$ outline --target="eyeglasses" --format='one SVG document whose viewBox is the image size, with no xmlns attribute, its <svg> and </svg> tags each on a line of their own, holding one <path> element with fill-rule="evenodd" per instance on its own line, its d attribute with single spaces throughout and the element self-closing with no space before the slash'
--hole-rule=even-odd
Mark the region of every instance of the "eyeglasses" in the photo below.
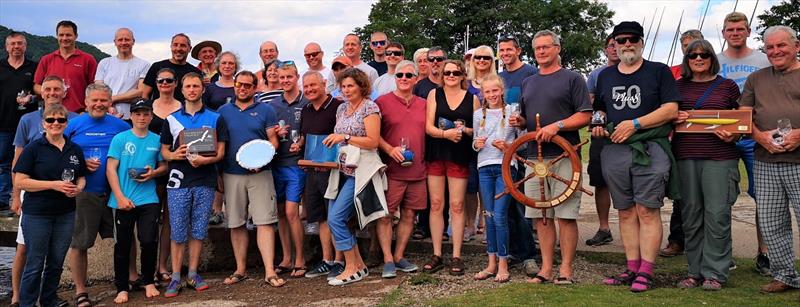
<svg viewBox="0 0 800 307">
<path fill-rule="evenodd" d="M 384 46 L 387 44 L 386 40 L 381 40 L 379 41 L 372 41 L 371 44 L 373 47 Z"/>
<path fill-rule="evenodd" d="M 688 55 L 687 53 L 687 58 L 692 59 L 696 59 L 699 57 L 702 59 L 708 59 L 712 56 L 711 55 L 710 53 L 689 53 Z"/>
<path fill-rule="evenodd" d="M 320 51 L 316 51 L 318 52 L 312 52 L 304 54 L 304 57 L 307 58 L 311 58 L 319 56 L 322 52 Z"/>
<path fill-rule="evenodd" d="M 278 62 L 277 67 L 277 68 L 290 67 L 295 67 L 295 62 L 291 60 L 286 60 L 288 61 L 284 61 Z"/>
<path fill-rule="evenodd" d="M 493 59 L 493 57 L 492 56 L 478 55 L 474 55 L 472 58 L 477 61 L 492 61 Z"/>
<path fill-rule="evenodd" d="M 63 124 L 67 122 L 67 118 L 65 117 L 48 117 L 43 120 L 47 123 L 50 124 L 57 122 L 61 124 Z"/>
<path fill-rule="evenodd" d="M 171 84 L 175 82 L 175 79 L 173 78 L 159 78 L 155 81 L 159 84 Z"/>
<path fill-rule="evenodd" d="M 403 52 L 398 50 L 393 50 L 391 51 L 387 51 L 385 52 L 387 56 L 396 56 L 398 57 L 403 56 Z"/>
<path fill-rule="evenodd" d="M 641 39 L 641 37 L 637 36 L 632 36 L 628 37 L 622 37 L 614 38 L 615 42 L 618 44 L 625 44 L 629 41 L 633 44 L 639 43 Z"/>
<path fill-rule="evenodd" d="M 239 88 L 244 88 L 245 90 L 249 90 L 253 88 L 256 85 L 249 83 L 235 82 L 234 85 L 234 87 Z"/>
<path fill-rule="evenodd" d="M 395 77 L 399 79 L 401 78 L 410 79 L 415 77 L 417 75 L 413 73 L 405 72 L 407 73 L 397 73 L 396 72 Z"/>
<path fill-rule="evenodd" d="M 427 57 L 428 62 L 442 62 L 446 59 L 444 58 L 446 57 L 442 56 L 429 57 L 431 56 Z"/>
<path fill-rule="evenodd" d="M 443 76 L 452 76 L 450 75 L 457 77 L 463 76 L 463 73 L 460 71 L 457 70 L 453 71 L 445 71 L 443 72 Z"/>
</svg>

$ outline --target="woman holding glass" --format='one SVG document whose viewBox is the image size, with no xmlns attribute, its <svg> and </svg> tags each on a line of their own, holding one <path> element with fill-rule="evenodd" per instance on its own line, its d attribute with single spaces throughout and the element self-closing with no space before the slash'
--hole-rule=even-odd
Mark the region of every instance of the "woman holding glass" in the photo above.
<svg viewBox="0 0 800 307">
<path fill-rule="evenodd" d="M 26 146 L 15 166 L 15 184 L 27 193 L 21 207 L 25 213 L 22 217 L 21 226 L 25 236 L 25 243 L 27 250 L 26 264 L 22 277 L 19 303 L 23 306 L 33 306 L 38 303 L 42 306 L 54 306 L 58 304 L 57 291 L 60 281 L 64 260 L 71 241 L 75 220 L 75 196 L 83 190 L 85 183 L 86 166 L 82 149 L 77 145 L 64 137 L 63 132 L 67 125 L 68 112 L 62 105 L 52 105 L 43 111 L 44 137 L 36 140 Z"/>
</svg>

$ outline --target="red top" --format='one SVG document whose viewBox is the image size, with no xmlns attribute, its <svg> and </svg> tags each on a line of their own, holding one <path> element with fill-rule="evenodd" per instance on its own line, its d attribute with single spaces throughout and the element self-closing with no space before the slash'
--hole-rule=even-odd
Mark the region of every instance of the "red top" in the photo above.
<svg viewBox="0 0 800 307">
<path fill-rule="evenodd" d="M 67 94 L 62 104 L 70 111 L 77 112 L 85 108 L 85 90 L 88 85 L 94 81 L 97 64 L 94 57 L 76 48 L 74 53 L 66 59 L 63 58 L 58 50 L 43 56 L 40 61 L 34 76 L 34 81 L 36 85 L 41 85 L 46 77 L 53 75 L 59 76 L 64 80 L 67 87 Z"/>
<path fill-rule="evenodd" d="M 403 167 L 392 158 L 381 151 L 383 160 L 387 166 L 386 173 L 389 178 L 395 180 L 405 180 L 412 181 L 425 179 L 427 175 L 425 160 L 425 136 L 426 100 L 414 95 L 407 106 L 404 99 L 391 92 L 377 98 L 376 103 L 381 111 L 381 137 L 388 143 L 396 147 L 400 145 L 401 138 L 408 138 L 408 149 L 414 153 L 414 158 L 411 166 Z"/>
<path fill-rule="evenodd" d="M 670 69 L 675 80 L 677 80 L 681 79 L 681 75 L 682 71 L 680 63 L 679 65 L 671 66 Z"/>
</svg>

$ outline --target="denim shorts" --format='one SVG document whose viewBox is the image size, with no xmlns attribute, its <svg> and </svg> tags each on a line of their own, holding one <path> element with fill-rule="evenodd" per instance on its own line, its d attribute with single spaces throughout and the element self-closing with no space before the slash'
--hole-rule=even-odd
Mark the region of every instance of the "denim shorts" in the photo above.
<svg viewBox="0 0 800 307">
<path fill-rule="evenodd" d="M 276 166 L 272 168 L 272 175 L 274 179 L 274 184 L 276 192 L 277 203 L 285 203 L 287 200 L 299 204 L 303 195 L 306 173 L 297 166 Z"/>
</svg>

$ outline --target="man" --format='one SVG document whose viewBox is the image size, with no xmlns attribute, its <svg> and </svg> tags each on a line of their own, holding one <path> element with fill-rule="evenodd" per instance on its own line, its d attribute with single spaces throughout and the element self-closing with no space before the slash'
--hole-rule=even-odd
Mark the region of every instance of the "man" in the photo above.
<svg viewBox="0 0 800 307">
<path fill-rule="evenodd" d="M 259 50 L 259 56 L 263 64 L 265 65 L 271 61 L 278 59 L 279 53 L 278 47 L 276 43 L 271 41 L 265 41 L 260 45 Z M 264 69 L 262 68 L 256 72 L 257 80 L 258 84 L 261 85 L 266 83 L 266 80 L 263 79 L 264 73 Z"/>
<path fill-rule="evenodd" d="M 382 76 L 387 73 L 388 69 L 386 57 L 385 52 L 388 48 L 389 41 L 386 34 L 383 32 L 378 31 L 372 33 L 370 37 L 370 44 L 369 48 L 372 50 L 373 56 L 373 60 L 367 63 L 370 66 L 376 70 L 378 74 L 378 76 Z"/>
<path fill-rule="evenodd" d="M 14 132 L 23 115 L 34 110 L 36 105 L 32 103 L 33 77 L 38 63 L 25 57 L 27 43 L 24 34 L 17 32 L 12 32 L 5 38 L 5 47 L 8 57 L 0 60 L 0 198 L 0 216 L 10 216 L 14 214 L 10 211 L 12 184 L 11 170 L 14 153 Z"/>
<path fill-rule="evenodd" d="M 181 109 L 167 116 L 160 137 L 162 157 L 168 161 L 169 169 L 167 188 L 167 201 L 171 231 L 171 263 L 173 272 L 164 294 L 165 297 L 176 297 L 182 288 L 181 274 L 185 249 L 188 241 L 189 251 L 187 285 L 199 292 L 207 290 L 209 286 L 197 272 L 199 266 L 203 243 L 207 236 L 209 217 L 212 211 L 212 205 L 217 187 L 217 170 L 216 165 L 224 156 L 227 140 L 227 127 L 221 116 L 205 107 L 202 102 L 203 85 L 201 74 L 190 72 L 181 77 L 182 95 L 187 98 Z M 209 156 L 189 152 L 187 144 L 181 140 L 181 133 L 188 129 L 207 129 L 215 132 L 216 151 L 205 153 Z"/>
<path fill-rule="evenodd" d="M 89 83 L 94 82 L 97 65 L 96 60 L 89 54 L 77 49 L 76 44 L 78 35 L 77 26 L 74 22 L 67 20 L 63 20 L 58 23 L 56 29 L 59 48 L 55 51 L 42 57 L 34 75 L 34 91 L 41 96 L 41 86 L 44 78 L 53 75 L 59 76 L 64 80 L 67 91 L 67 95 L 64 101 L 64 105 L 70 112 L 82 112 L 86 107 L 84 103 L 85 95 L 84 91 Z"/>
<path fill-rule="evenodd" d="M 103 239 L 112 238 L 114 234 L 114 224 L 111 209 L 107 207 L 110 189 L 106 176 L 106 156 L 112 139 L 119 133 L 131 129 L 127 123 L 107 113 L 108 109 L 111 105 L 112 89 L 106 85 L 93 83 L 86 88 L 86 112 L 70 121 L 64 132 L 64 136 L 80 146 L 83 150 L 88 172 L 86 179 L 86 188 L 76 197 L 75 228 L 70 247 L 69 263 L 72 278 L 74 282 L 76 297 L 79 307 L 88 302 L 88 294 L 86 288 L 87 261 L 88 251 L 93 246 L 98 235 Z"/>
<path fill-rule="evenodd" d="M 304 252 L 303 254 L 304 230 L 300 215 L 300 205 L 305 183 L 305 174 L 297 164 L 302 155 L 299 149 L 299 140 L 294 139 L 296 134 L 299 138 L 301 123 L 301 113 L 308 101 L 298 87 L 298 75 L 296 65 L 278 65 L 278 76 L 283 92 L 281 97 L 272 101 L 269 105 L 274 109 L 278 120 L 283 120 L 286 124 L 275 132 L 281 139 L 271 166 L 277 198 L 277 204 L 279 221 L 278 225 L 283 257 L 279 265 L 279 269 L 293 267 L 291 278 L 297 278 L 302 277 L 306 274 Z M 294 263 L 291 262 L 292 245 L 294 245 L 295 258 Z"/>
<path fill-rule="evenodd" d="M 595 204 L 599 221 L 599 228 L 595 235 L 584 243 L 589 246 L 599 246 L 610 243 L 614 241 L 609 226 L 609 214 L 611 203 L 607 185 L 603 177 L 602 168 L 602 164 L 600 160 L 600 154 L 606 142 L 606 138 L 592 138 L 589 149 L 589 162 L 587 168 L 587 172 L 589 175 L 589 184 L 595 188 L 594 194 Z M 605 46 L 603 51 L 607 60 L 606 64 L 593 70 L 587 79 L 587 87 L 589 91 L 590 99 L 594 104 L 594 100 L 598 76 L 605 68 L 617 65 L 620 61 L 615 48 L 615 42 L 613 37 L 609 35 L 605 40 Z M 677 227 L 681 227 L 679 223 Z"/>
<path fill-rule="evenodd" d="M 395 71 L 398 64 L 399 63 L 404 60 L 404 49 L 401 43 L 391 42 L 385 49 L 385 62 L 387 66 L 387 71 L 377 79 L 375 81 L 373 87 L 378 96 L 381 96 L 396 90 L 396 82 Z"/>
<path fill-rule="evenodd" d="M 536 114 L 541 114 L 541 129 L 537 130 L 536 140 L 540 142 L 550 142 L 553 136 L 560 135 L 574 145 L 580 142 L 578 130 L 587 125 L 591 115 L 591 105 L 585 83 L 581 75 L 562 68 L 560 62 L 560 36 L 549 30 L 543 30 L 535 34 L 532 42 L 536 60 L 539 65 L 539 72 L 523 81 L 520 98 L 520 115 L 511 117 L 510 125 L 527 128 L 530 132 L 536 130 Z M 561 264 L 556 284 L 574 284 L 574 277 L 572 266 L 577 245 L 578 232 L 577 221 L 581 194 L 576 192 L 559 206 L 545 211 L 526 207 L 526 217 L 534 218 L 541 249 L 542 264 L 539 272 L 530 282 L 543 283 L 553 280 L 553 265 L 555 242 L 558 236 L 561 250 Z M 562 154 L 563 150 L 554 144 L 540 143 L 542 152 L 538 154 L 534 148 L 529 147 L 528 159 L 533 159 L 541 153 L 547 163 Z M 564 178 L 570 178 L 572 170 L 567 159 L 553 165 L 553 172 Z M 524 193 L 530 197 L 538 197 L 540 193 L 540 181 L 535 179 L 524 182 Z M 546 197 L 551 198 L 567 188 L 563 183 L 552 178 L 547 178 L 547 185 L 552 188 Z M 557 237 L 554 217 L 558 219 L 559 232 Z M 532 168 L 526 168 L 526 176 L 534 172 Z"/>
<path fill-rule="evenodd" d="M 95 82 L 103 83 L 109 86 L 116 95 L 112 96 L 113 109 L 116 115 L 126 121 L 130 118 L 130 103 L 137 100 L 142 96 L 140 85 L 146 74 L 150 66 L 148 62 L 133 55 L 132 50 L 135 40 L 133 33 L 130 29 L 124 28 L 120 28 L 115 33 L 114 44 L 118 51 L 116 56 L 105 58 L 99 62 L 95 78 Z"/>
<path fill-rule="evenodd" d="M 339 275 L 344 269 L 343 254 L 339 251 L 334 252 L 333 239 L 327 223 L 327 209 L 328 201 L 323 197 L 327 188 L 330 170 L 324 169 L 306 169 L 306 177 L 303 206 L 306 213 L 306 223 L 319 223 L 319 235 L 322 252 L 322 261 L 305 274 L 305 277 L 312 278 L 328 274 L 329 281 Z M 317 135 L 323 137 L 332 134 L 336 123 L 336 113 L 339 106 L 344 102 L 324 93 L 326 81 L 320 72 L 310 71 L 303 74 L 303 93 L 308 101 L 301 113 L 300 130 L 301 136 L 300 146 L 305 147 L 309 135 Z M 313 146 L 321 146 L 321 143 Z"/>
<path fill-rule="evenodd" d="M 175 80 L 182 80 L 183 76 L 190 72 L 194 72 L 202 76 L 202 72 L 196 67 L 187 62 L 187 56 L 192 47 L 190 39 L 186 34 L 178 33 L 173 36 L 171 40 L 171 58 L 153 63 L 148 70 L 142 84 L 142 98 L 147 99 L 156 100 L 160 95 L 158 90 L 153 90 L 156 86 L 157 72 L 163 68 L 169 68 L 175 71 Z M 185 98 L 182 91 L 175 90 L 173 95 L 176 100 L 183 102 Z M 182 84 L 178 83 L 177 86 L 182 89 Z"/>
<path fill-rule="evenodd" d="M 351 33 L 346 35 L 343 41 L 343 45 L 342 49 L 345 55 L 351 62 L 353 67 L 357 68 L 362 71 L 366 73 L 369 79 L 372 84 L 379 76 L 378 72 L 372 67 L 366 63 L 361 60 L 362 42 L 361 44 L 360 38 L 355 34 Z"/>
<path fill-rule="evenodd" d="M 688 44 L 695 40 L 704 39 L 704 37 L 701 31 L 696 29 L 691 29 L 682 33 L 680 37 L 681 49 L 684 56 L 686 55 L 687 51 Z M 669 67 L 675 80 L 681 79 L 681 73 L 682 73 L 680 61 L 679 60 L 679 64 Z M 680 214 L 676 215 L 680 218 Z"/>
<path fill-rule="evenodd" d="M 647 61 L 642 58 L 643 48 L 643 28 L 636 22 L 627 21 L 616 25 L 612 33 L 620 62 L 617 66 L 605 69 L 599 74 L 595 95 L 594 109 L 605 113 L 608 122 L 616 128 L 609 131 L 604 127 L 593 127 L 592 132 L 593 137 L 606 137 L 610 139 L 601 152 L 601 162 L 603 166 L 603 176 L 607 184 L 614 208 L 619 210 L 621 236 L 627 260 L 627 271 L 604 280 L 607 285 L 631 285 L 630 291 L 639 292 L 650 290 L 653 286 L 653 271 L 662 236 L 660 212 L 668 183 L 673 187 L 669 189 L 670 199 L 680 198 L 673 186 L 678 183 L 668 138 L 672 130 L 671 121 L 677 116 L 678 102 L 681 98 L 668 67 L 661 63 Z M 645 152 L 634 150 L 644 148 Z"/>
<path fill-rule="evenodd" d="M 147 130 L 152 118 L 152 103 L 141 99 L 132 105 L 130 109 L 133 128 L 116 135 L 112 140 L 109 148 L 106 172 L 112 193 L 107 206 L 113 209 L 115 222 L 114 269 L 114 278 L 117 294 L 114 303 L 124 303 L 128 301 L 128 292 L 132 290 L 129 277 L 129 267 L 133 240 L 134 226 L 138 230 L 137 237 L 141 247 L 142 284 L 144 285 L 146 298 L 155 297 L 160 294 L 155 285 L 154 279 L 158 247 L 159 218 L 161 214 L 161 207 L 156 191 L 155 178 L 167 172 L 167 166 L 160 152 L 159 136 Z"/>
<path fill-rule="evenodd" d="M 305 75 L 306 72 L 313 71 L 319 72 L 325 78 L 331 74 L 331 69 L 327 67 L 323 64 L 324 53 L 321 49 L 321 47 L 318 43 L 314 42 L 309 42 L 304 48 L 304 57 L 306 62 L 308 66 L 308 70 L 302 73 L 301 75 Z M 326 93 L 330 93 L 335 88 L 335 82 L 329 82 L 330 80 L 325 79 L 326 83 Z M 299 86 L 303 87 L 302 79 Z"/>
<path fill-rule="evenodd" d="M 733 12 L 725 16 L 722 34 L 728 47 L 717 55 L 720 63 L 720 75 L 726 78 L 734 80 L 742 91 L 745 81 L 750 74 L 760 69 L 771 66 L 765 54 L 760 51 L 747 46 L 747 40 L 751 33 L 747 17 L 743 13 Z M 748 178 L 748 195 L 758 202 L 755 188 L 753 167 L 755 142 L 751 137 L 745 136 L 736 143 L 742 157 Z M 758 210 L 756 210 L 756 232 L 758 245 L 755 270 L 767 277 L 770 273 L 770 260 L 768 256 L 768 248 L 763 239 Z"/>
<path fill-rule="evenodd" d="M 384 154 L 383 159 L 387 165 L 386 172 L 388 179 L 387 204 L 390 214 L 378 220 L 377 231 L 384 262 L 382 278 L 396 278 L 396 269 L 406 272 L 414 272 L 419 268 L 403 256 L 412 231 L 416 212 L 425 209 L 427 197 L 427 176 L 425 160 L 425 126 L 426 100 L 412 94 L 417 78 L 418 70 L 413 62 L 404 60 L 396 64 L 395 90 L 378 98 L 376 104 L 381 108 L 381 137 L 379 147 Z M 400 211 L 400 221 L 397 226 L 395 250 L 391 251 L 392 231 L 392 221 L 397 211 Z M 405 160 L 404 153 L 408 149 L 415 157 L 409 166 L 400 165 Z M 392 60 L 391 45 L 387 49 L 390 74 L 395 74 L 395 68 Z M 403 138 L 407 144 L 402 144 Z"/>
<path fill-rule="evenodd" d="M 775 140 L 777 122 L 782 119 L 788 119 L 800 123 L 800 111 L 796 108 L 800 103 L 800 62 L 797 57 L 800 52 L 800 43 L 795 30 L 785 26 L 772 26 L 764 32 L 764 48 L 767 52 L 768 59 L 772 66 L 758 70 L 747 77 L 740 103 L 742 109 L 753 109 L 753 139 L 758 145 L 755 149 L 755 161 L 754 168 L 758 218 L 764 239 L 769 249 L 770 271 L 774 280 L 761 288 L 761 292 L 774 293 L 800 287 L 800 276 L 795 268 L 795 257 L 792 245 L 792 228 L 789 213 L 791 207 L 800 221 L 800 198 L 796 193 L 800 188 L 800 153 L 797 149 L 800 144 L 800 129 L 794 128 L 787 132 L 777 132 L 784 134 L 782 143 Z"/>
<path fill-rule="evenodd" d="M 428 95 L 432 90 L 441 86 L 443 81 L 441 70 L 443 65 L 443 61 L 447 59 L 447 53 L 440 47 L 436 46 L 429 49 L 427 55 L 427 61 L 430 66 L 430 72 L 427 78 L 423 79 L 417 83 L 414 89 L 414 94 L 420 98 L 427 99 Z"/>
<path fill-rule="evenodd" d="M 522 50 L 517 39 L 512 36 L 504 36 L 499 40 L 498 49 L 498 53 L 504 67 L 503 71 L 499 73 L 505 84 L 505 102 L 509 104 L 519 103 L 520 90 L 523 80 L 537 73 L 538 69 L 532 65 L 522 62 L 520 58 Z"/>
<path fill-rule="evenodd" d="M 259 169 L 244 169 L 236 160 L 236 153 L 246 143 L 253 140 L 268 140 L 275 148 L 279 148 L 276 133 L 278 117 L 272 107 L 264 103 L 254 101 L 253 97 L 257 84 L 256 77 L 252 72 L 244 70 L 235 76 L 236 101 L 222 106 L 219 110 L 225 121 L 237 125 L 231 125 L 228 133 L 229 145 L 226 149 L 226 157 L 223 164 L 223 174 L 226 201 L 225 212 L 231 232 L 231 240 L 236 260 L 236 271 L 224 280 L 224 284 L 235 284 L 246 278 L 246 263 L 249 235 L 245 225 L 249 215 L 257 229 L 257 242 L 267 274 L 263 280 L 273 287 L 281 287 L 286 282 L 278 277 L 273 267 L 275 235 L 273 225 L 279 222 L 275 199 L 276 195 L 272 173 L 268 165 Z"/>
</svg>

